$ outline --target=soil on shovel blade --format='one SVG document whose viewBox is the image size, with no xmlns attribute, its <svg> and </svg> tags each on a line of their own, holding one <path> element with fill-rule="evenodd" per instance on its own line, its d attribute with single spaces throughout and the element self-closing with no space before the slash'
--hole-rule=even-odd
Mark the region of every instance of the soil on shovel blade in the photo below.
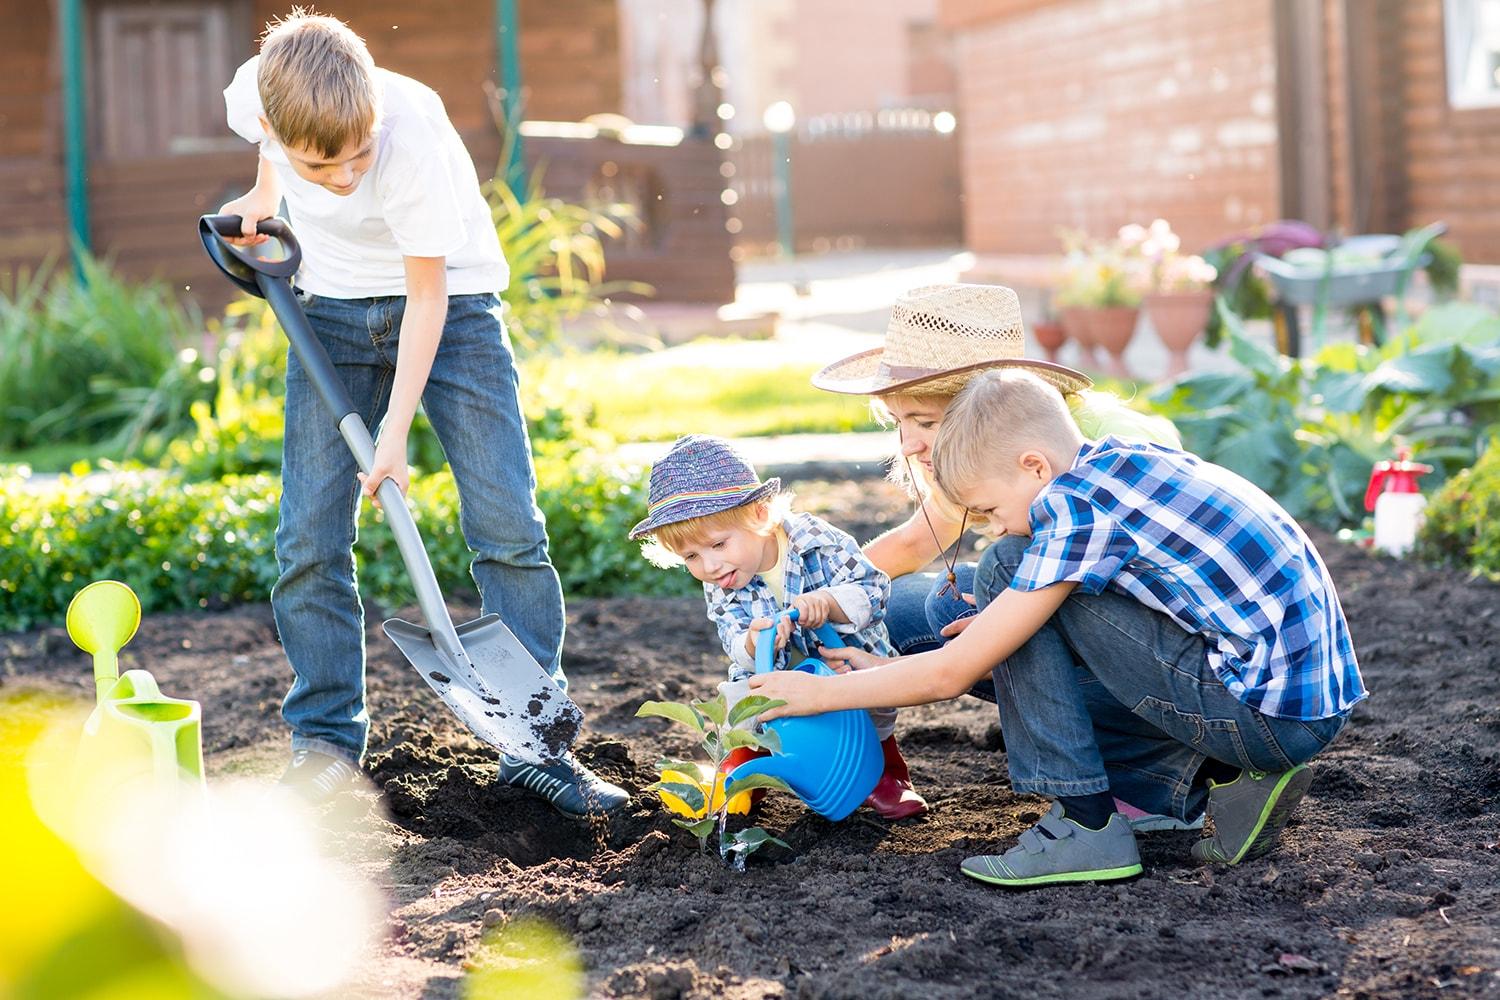
<svg viewBox="0 0 1500 1000">
<path fill-rule="evenodd" d="M 389 855 L 376 874 L 390 899 L 389 937 L 357 996 L 455 997 L 486 930 L 531 914 L 562 928 L 576 944 L 593 995 L 627 997 L 1069 997 L 1500 997 L 1500 586 L 1378 558 L 1317 535 L 1344 602 L 1371 697 L 1315 769 L 1315 783 L 1274 855 L 1233 868 L 1199 867 L 1189 859 L 1194 833 L 1143 836 L 1144 876 L 1129 883 L 1010 893 L 964 879 L 957 866 L 964 857 L 1005 847 L 1043 811 L 1043 800 L 1010 792 L 993 707 L 971 698 L 902 712 L 897 732 L 918 788 L 934 807 L 928 817 L 891 824 L 863 808 L 838 825 L 823 821 L 787 795 L 770 795 L 756 819 L 792 849 L 767 848 L 736 875 L 674 825 L 644 787 L 659 756 L 691 749 L 679 728 L 633 716 L 643 700 L 705 697 L 722 675 L 721 656 L 699 599 L 572 600 L 565 659 L 571 694 L 588 715 L 578 754 L 599 773 L 635 794 L 624 816 L 594 825 L 567 822 L 537 799 L 494 783 L 496 756 L 459 725 L 369 619 L 370 776 L 381 791 L 364 822 Z M 277 711 L 290 676 L 266 605 L 223 612 L 149 616 L 121 664 L 151 668 L 166 691 L 202 701 L 210 772 L 275 776 L 284 763 L 286 735 Z M 0 637 L 3 686 L 91 691 L 87 659 L 56 628 Z M 800 503 L 867 539 L 906 515 L 893 486 L 864 482 L 799 484 Z M 475 615 L 474 606 L 455 608 L 455 621 Z"/>
</svg>

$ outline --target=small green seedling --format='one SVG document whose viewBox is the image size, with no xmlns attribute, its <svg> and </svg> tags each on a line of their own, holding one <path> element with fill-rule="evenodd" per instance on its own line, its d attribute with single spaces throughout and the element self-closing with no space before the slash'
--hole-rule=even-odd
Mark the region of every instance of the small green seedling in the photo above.
<svg viewBox="0 0 1500 1000">
<path fill-rule="evenodd" d="M 722 692 L 713 699 L 688 703 L 651 701 L 644 703 L 636 713 L 637 717 L 662 717 L 694 730 L 709 760 L 707 772 L 699 761 L 664 758 L 656 763 L 661 779 L 647 787 L 661 795 L 667 806 L 689 818 L 673 820 L 674 824 L 694 834 L 699 839 L 700 849 L 705 851 L 709 836 L 718 831 L 720 857 L 742 871 L 746 857 L 769 842 L 789 849 L 789 845 L 756 826 L 732 833 L 725 831 L 729 807 L 737 795 L 759 788 L 791 790 L 781 779 L 762 774 L 752 775 L 725 786 L 720 768 L 731 751 L 745 746 L 779 753 L 781 740 L 773 730 L 755 731 L 750 723 L 757 714 L 786 703 L 757 695 L 744 696 L 729 707 Z"/>
</svg>

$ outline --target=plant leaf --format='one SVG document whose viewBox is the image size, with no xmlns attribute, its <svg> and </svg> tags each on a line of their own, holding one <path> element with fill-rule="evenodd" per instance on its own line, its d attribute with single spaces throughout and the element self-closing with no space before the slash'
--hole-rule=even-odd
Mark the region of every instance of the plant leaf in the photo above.
<svg viewBox="0 0 1500 1000">
<path fill-rule="evenodd" d="M 779 778 L 762 773 L 756 773 L 734 781 L 727 784 L 725 790 L 726 797 L 731 799 L 742 792 L 759 788 L 764 788 L 790 792 L 791 788 L 786 782 Z"/>
<path fill-rule="evenodd" d="M 691 775 L 702 773 L 700 762 L 689 760 L 679 760 L 664 757 L 658 760 L 655 765 L 655 769 L 660 773 L 668 771 L 675 771 Z"/>
<path fill-rule="evenodd" d="M 786 849 L 791 850 L 790 845 L 758 827 L 751 827 L 734 834 L 735 847 L 742 849 L 748 854 L 768 843 L 773 843 Z"/>
<path fill-rule="evenodd" d="M 692 833 L 701 840 L 707 837 L 713 830 L 717 823 L 716 818 L 710 817 L 702 820 L 694 821 L 679 819 L 672 819 L 673 824 Z"/>
<path fill-rule="evenodd" d="M 721 692 L 715 698 L 703 701 L 695 701 L 691 703 L 692 707 L 716 726 L 721 726 L 725 724 L 727 710 L 724 696 Z"/>
<path fill-rule="evenodd" d="M 702 716 L 689 705 L 673 702 L 647 701 L 641 705 L 635 717 L 661 717 L 680 723 L 701 732 L 706 729 Z"/>
<path fill-rule="evenodd" d="M 679 782 L 671 782 L 657 781 L 647 786 L 648 791 L 666 792 L 682 800 L 689 808 L 695 812 L 705 808 L 706 801 L 702 788 L 698 785 Z"/>
<path fill-rule="evenodd" d="M 786 704 L 784 700 L 775 700 L 759 695 L 749 695 L 736 702 L 728 714 L 727 720 L 729 725 L 736 725 L 755 715 L 775 707 L 780 707 Z"/>
<path fill-rule="evenodd" d="M 756 733 L 760 746 L 774 754 L 782 753 L 782 743 L 778 732 L 768 727 Z"/>
</svg>

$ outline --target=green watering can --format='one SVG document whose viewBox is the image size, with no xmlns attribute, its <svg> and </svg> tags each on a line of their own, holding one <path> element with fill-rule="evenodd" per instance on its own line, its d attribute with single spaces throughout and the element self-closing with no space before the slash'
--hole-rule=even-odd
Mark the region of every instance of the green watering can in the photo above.
<svg viewBox="0 0 1500 1000">
<path fill-rule="evenodd" d="M 138 669 L 119 674 L 117 652 L 132 639 L 140 623 L 141 607 L 130 587 L 109 579 L 89 584 L 72 599 L 66 615 L 67 632 L 76 645 L 93 656 L 97 705 L 85 723 L 79 756 L 80 766 L 91 774 L 106 768 L 122 777 L 150 777 L 161 787 L 174 787 L 180 780 L 202 786 L 201 707 L 196 701 L 169 698 L 162 694 L 152 674 Z"/>
</svg>

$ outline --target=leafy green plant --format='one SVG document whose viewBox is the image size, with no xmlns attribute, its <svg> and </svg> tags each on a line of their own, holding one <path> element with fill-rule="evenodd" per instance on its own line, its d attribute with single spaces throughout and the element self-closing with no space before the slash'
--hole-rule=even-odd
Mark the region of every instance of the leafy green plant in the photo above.
<svg viewBox="0 0 1500 1000">
<path fill-rule="evenodd" d="M 1485 436 L 1500 414 L 1500 317 L 1473 305 L 1451 304 L 1430 310 L 1415 327 L 1376 349 L 1348 343 L 1332 344 L 1308 360 L 1284 357 L 1246 335 L 1242 322 L 1220 299 L 1218 305 L 1232 357 L 1243 366 L 1239 371 L 1198 373 L 1165 386 L 1151 398 L 1161 412 L 1176 424 L 1188 449 L 1244 476 L 1275 497 L 1294 516 L 1334 527 L 1358 523 L 1364 517 L 1362 499 L 1374 461 L 1392 457 L 1400 445 L 1410 446 L 1414 456 L 1437 467 L 1439 480 L 1473 463 L 1481 452 Z"/>
<path fill-rule="evenodd" d="M 268 473 L 197 482 L 156 470 L 107 466 L 101 472 L 42 483 L 0 474 L 0 632 L 60 620 L 70 598 L 83 584 L 99 578 L 118 578 L 136 589 L 148 611 L 217 607 L 267 599 L 277 571 L 273 545 L 281 483 Z M 645 471 L 612 465 L 585 453 L 569 459 L 538 460 L 538 501 L 548 522 L 552 558 L 566 593 L 579 596 L 630 593 L 686 594 L 693 582 L 686 573 L 664 572 L 649 565 L 627 533 L 645 510 Z M 471 554 L 459 529 L 459 498 L 449 471 L 414 477 L 409 501 L 444 592 L 454 599 L 472 598 Z M 387 609 L 410 605 L 415 597 L 392 536 L 366 508 L 356 548 L 361 594 Z"/>
<path fill-rule="evenodd" d="M 502 295 L 514 321 L 510 333 L 523 350 L 561 343 L 564 321 L 599 307 L 611 295 L 628 293 L 647 295 L 655 293 L 651 286 L 637 282 L 605 282 L 604 240 L 621 238 L 627 226 L 638 222 L 624 205 L 586 206 L 547 196 L 542 187 L 541 170 L 532 174 L 526 192 L 516 192 L 499 173 L 483 187 L 511 273 L 511 282 Z"/>
<path fill-rule="evenodd" d="M 132 284 L 119 279 L 105 263 L 84 254 L 82 280 L 48 266 L 19 278 L 9 287 L 0 289 L 0 450 L 14 450 L 56 440 L 106 440 L 111 451 L 125 458 L 143 453 L 152 435 L 169 437 L 189 427 L 189 404 L 212 395 L 212 377 L 199 358 L 212 341 L 195 309 L 177 301 L 168 288 L 158 283 Z"/>
<path fill-rule="evenodd" d="M 674 797 L 703 818 L 673 819 L 673 823 L 698 837 L 701 852 L 706 849 L 709 837 L 717 833 L 719 855 L 738 868 L 743 866 L 744 859 L 769 842 L 789 849 L 789 845 L 756 826 L 729 833 L 727 819 L 731 802 L 737 795 L 759 788 L 790 790 L 783 780 L 764 774 L 751 775 L 720 788 L 718 780 L 712 777 L 720 774 L 725 759 L 733 749 L 747 747 L 779 753 L 780 741 L 773 729 L 757 732 L 748 724 L 759 713 L 786 703 L 757 695 L 745 696 L 729 706 L 722 691 L 715 698 L 687 703 L 647 701 L 636 712 L 637 717 L 661 717 L 693 730 L 710 763 L 708 788 L 696 781 L 672 780 L 672 776 L 701 774 L 698 761 L 664 758 L 655 765 L 663 777 L 647 788 Z"/>
<path fill-rule="evenodd" d="M 1500 437 L 1491 440 L 1483 456 L 1470 468 L 1460 471 L 1435 494 L 1426 509 L 1425 521 L 1419 533 L 1415 555 L 1424 561 L 1463 568 L 1495 580 L 1500 580 Z"/>
</svg>

